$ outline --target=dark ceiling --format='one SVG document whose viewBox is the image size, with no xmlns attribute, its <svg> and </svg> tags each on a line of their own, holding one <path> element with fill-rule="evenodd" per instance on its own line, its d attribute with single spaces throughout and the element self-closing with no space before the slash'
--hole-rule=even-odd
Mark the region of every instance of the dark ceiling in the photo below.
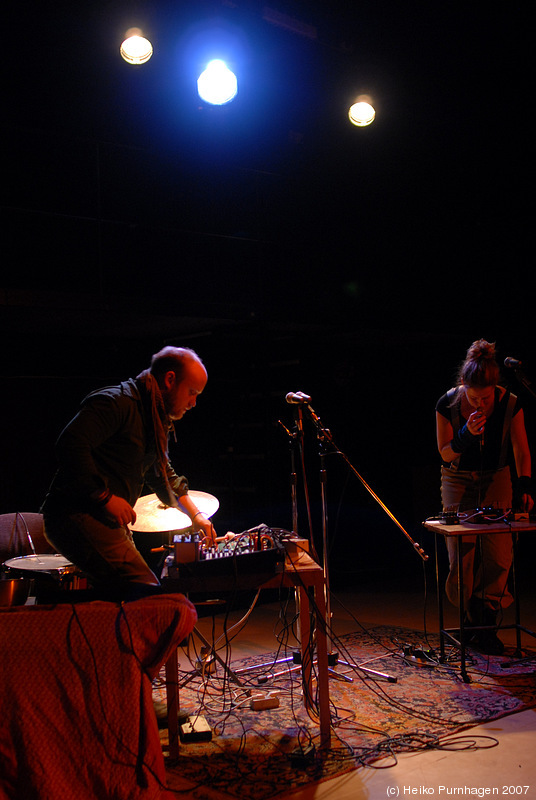
<svg viewBox="0 0 536 800">
<path fill-rule="evenodd" d="M 467 4 L 416 2 L 279 2 L 268 5 L 250 0 L 202 2 L 19 2 L 13 9 L 5 63 L 3 216 L 6 224 L 2 314 L 4 331 L 32 320 L 111 335 L 139 330 L 176 330 L 244 319 L 312 321 L 355 327 L 432 328 L 446 324 L 492 337 L 515 329 L 522 340 L 531 334 L 532 268 L 528 257 L 530 222 L 527 198 L 528 151 L 521 100 L 528 83 L 524 23 L 517 10 L 490 11 Z M 241 90 L 236 102 L 222 109 L 201 107 L 195 95 L 195 73 L 201 57 L 197 47 L 209 22 L 235 45 Z M 124 29 L 138 21 L 153 38 L 156 53 L 145 67 L 131 68 L 119 58 L 118 47 Z M 365 90 L 377 105 L 377 119 L 370 128 L 359 130 L 349 124 L 344 113 L 350 101 Z"/>
</svg>

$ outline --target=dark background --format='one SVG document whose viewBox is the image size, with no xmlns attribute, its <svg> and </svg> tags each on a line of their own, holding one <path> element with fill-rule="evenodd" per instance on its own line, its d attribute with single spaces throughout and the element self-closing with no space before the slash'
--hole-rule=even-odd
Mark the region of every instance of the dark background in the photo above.
<svg viewBox="0 0 536 800">
<path fill-rule="evenodd" d="M 457 366 L 475 338 L 497 341 L 499 358 L 521 358 L 530 376 L 534 339 L 531 187 L 529 26 L 520 9 L 423 2 L 270 2 L 287 26 L 274 25 L 261 2 L 99 2 L 22 2 L 5 12 L 2 178 L 2 278 L 0 282 L 1 386 L 3 401 L 0 512 L 38 510 L 54 470 L 54 440 L 87 391 L 136 374 L 148 365 L 151 354 L 167 343 L 194 346 L 208 366 L 209 384 L 194 413 L 178 425 L 178 444 L 170 448 L 175 467 L 189 476 L 191 486 L 218 496 L 217 530 L 239 530 L 260 523 L 290 527 L 289 442 L 282 425 L 292 428 L 294 410 L 284 402 L 287 391 L 305 391 L 338 446 L 412 536 L 432 549 L 420 522 L 439 510 L 439 463 L 435 445 L 434 408 L 437 398 L 452 385 Z M 337 579 L 352 580 L 357 571 L 419 571 L 421 559 L 338 456 L 329 456 L 326 467 L 333 569 Z M 201 33 L 208 19 L 238 46 L 239 97 L 226 108 L 203 107 L 194 91 Z M 140 24 L 153 40 L 156 54 L 144 67 L 126 66 L 117 53 L 123 32 L 132 24 Z M 318 445 L 313 427 L 306 422 L 306 459 L 316 538 L 320 541 Z M 362 131 L 348 124 L 346 109 L 360 92 L 370 93 L 378 113 L 374 124 Z M 504 377 L 524 400 L 530 439 L 534 445 L 534 401 L 511 372 Z M 301 505 L 300 526 L 307 536 L 307 519 Z"/>
</svg>

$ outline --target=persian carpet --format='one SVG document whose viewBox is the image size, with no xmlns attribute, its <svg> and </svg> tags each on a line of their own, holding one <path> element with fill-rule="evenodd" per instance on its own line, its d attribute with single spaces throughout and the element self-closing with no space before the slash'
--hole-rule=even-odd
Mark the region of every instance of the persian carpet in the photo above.
<svg viewBox="0 0 536 800">
<path fill-rule="evenodd" d="M 318 725 L 304 710 L 299 667 L 290 672 L 294 662 L 272 666 L 273 659 L 284 655 L 269 654 L 261 660 L 249 658 L 230 665 L 243 685 L 235 684 L 218 664 L 205 668 L 198 661 L 198 671 L 180 673 L 180 706 L 192 716 L 200 713 L 212 729 L 211 741 L 181 743 L 178 761 L 167 763 L 168 788 L 178 797 L 233 800 L 264 800 L 381 760 L 396 763 L 397 753 L 456 746 L 456 735 L 467 728 L 536 706 L 536 660 L 512 666 L 502 666 L 515 657 L 512 647 L 501 657 L 489 657 L 467 650 L 467 666 L 472 682 L 465 684 L 460 677 L 456 650 L 447 651 L 447 662 L 440 665 L 434 657 L 439 651 L 439 637 L 412 630 L 388 626 L 382 626 L 342 636 L 336 643 L 339 660 L 330 683 L 332 738 L 330 749 L 320 749 Z M 251 703 L 260 696 L 269 699 L 277 698 L 278 707 L 253 711 Z M 165 700 L 165 688 L 161 682 L 153 690 L 157 700 Z M 385 674 L 386 678 L 371 677 L 363 667 Z M 415 661 L 413 653 L 424 650 L 427 658 Z M 162 731 L 162 742 L 165 751 L 167 731 Z"/>
</svg>

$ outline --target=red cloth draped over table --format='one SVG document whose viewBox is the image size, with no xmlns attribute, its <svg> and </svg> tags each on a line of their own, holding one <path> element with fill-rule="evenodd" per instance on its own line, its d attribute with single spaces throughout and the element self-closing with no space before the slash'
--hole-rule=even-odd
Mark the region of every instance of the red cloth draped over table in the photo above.
<svg viewBox="0 0 536 800">
<path fill-rule="evenodd" d="M 122 604 L 99 602 L 0 609 L 0 799 L 16 800 L 129 800 L 161 798 L 165 780 L 165 767 L 153 705 L 151 681 L 172 651 L 193 629 L 197 618 L 194 606 L 181 595 L 160 595 Z"/>
</svg>

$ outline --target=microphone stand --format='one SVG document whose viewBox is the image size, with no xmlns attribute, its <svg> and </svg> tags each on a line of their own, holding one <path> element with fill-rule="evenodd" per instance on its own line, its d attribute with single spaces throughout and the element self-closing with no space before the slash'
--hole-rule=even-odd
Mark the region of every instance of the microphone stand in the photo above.
<svg viewBox="0 0 536 800">
<path fill-rule="evenodd" d="M 298 536 L 298 511 L 296 457 L 296 449 L 303 456 L 303 411 L 302 404 L 294 405 L 294 427 L 291 432 L 279 419 L 278 424 L 285 430 L 289 440 L 291 468 L 290 477 L 292 524 L 292 532 Z M 296 613 L 298 622 L 296 636 L 298 648 L 292 656 L 279 659 L 268 664 L 261 664 L 243 668 L 241 672 L 282 664 L 297 663 L 300 655 L 301 632 L 300 623 L 300 595 L 296 588 L 294 592 Z M 306 496 L 309 519 L 310 520 L 309 502 L 307 484 L 304 479 L 304 487 Z M 314 546 L 312 542 L 312 533 L 310 528 L 310 547 L 314 552 Z M 297 665 L 296 669 L 301 668 Z"/>
<path fill-rule="evenodd" d="M 308 402 L 305 407 L 316 429 L 319 444 L 322 521 L 323 547 L 323 566 L 325 585 L 326 618 L 327 635 L 329 642 L 333 645 L 332 628 L 331 597 L 329 571 L 328 540 L 327 534 L 328 528 L 327 495 L 326 491 L 327 473 L 325 466 L 325 459 L 328 444 L 333 448 L 332 452 L 341 456 L 353 472 L 381 507 L 402 531 L 412 544 L 415 551 L 426 561 L 428 557 L 420 545 L 416 542 L 412 538 L 366 482 L 351 463 L 346 455 L 335 445 L 330 430 L 324 427 L 319 417 Z M 361 665 L 339 660 L 338 654 L 331 651 L 328 655 L 331 668 L 339 663 L 359 670 L 373 676 L 385 678 L 390 682 L 397 682 L 397 678 L 388 674 L 375 671 Z M 349 677 L 344 675 L 344 680 L 352 681 Z M 335 677 L 342 677 L 330 670 Z"/>
<path fill-rule="evenodd" d="M 318 561 L 313 539 L 309 493 L 304 463 L 303 405 L 305 401 L 300 397 L 298 402 L 292 401 L 293 405 L 294 426 L 292 431 L 287 428 L 280 419 L 278 423 L 287 434 L 290 448 L 291 471 L 290 476 L 292 521 L 292 532 L 299 537 L 298 528 L 297 472 L 296 465 L 296 452 L 298 451 L 302 463 L 303 485 L 307 513 L 309 525 L 309 552 L 314 559 Z M 277 672 L 272 672 L 257 679 L 260 684 L 302 669 L 301 656 L 301 611 L 300 594 L 297 587 L 294 591 L 294 600 L 296 612 L 297 628 L 295 637 L 298 647 L 294 651 L 292 656 L 281 658 L 274 661 L 253 664 L 235 671 L 236 675 L 261 669 L 264 670 L 277 665 L 292 664 L 296 665 Z"/>
<path fill-rule="evenodd" d="M 329 580 L 328 548 L 327 543 L 328 518 L 326 496 L 325 442 L 333 443 L 330 432 L 323 427 L 319 418 L 308 403 L 300 398 L 299 402 L 295 404 L 294 410 L 295 426 L 293 431 L 288 430 L 281 420 L 278 421 L 289 437 L 291 457 L 291 475 L 290 479 L 291 491 L 293 532 L 298 534 L 297 488 L 297 480 L 295 450 L 296 443 L 298 443 L 303 463 L 303 407 L 305 406 L 317 429 L 321 462 L 320 478 L 321 486 L 323 549 L 323 569 L 326 612 L 326 632 L 328 643 L 332 645 L 331 606 L 331 596 Z M 297 666 L 257 678 L 260 684 L 302 668 L 301 661 L 301 651 L 296 651 L 292 657 L 278 659 L 274 662 L 256 664 L 236 670 L 236 675 L 277 665 L 293 663 Z M 352 678 L 338 674 L 331 668 L 338 663 L 351 667 L 377 679 L 385 679 L 393 683 L 397 683 L 397 678 L 388 674 L 348 662 L 339 660 L 338 654 L 328 653 L 329 672 L 336 678 L 349 682 L 353 682 Z M 308 488 L 304 466 L 302 462 L 304 488 L 308 513 L 310 533 L 309 543 L 311 556 L 317 561 L 319 560 L 314 547 Z M 299 593 L 295 589 L 295 601 L 298 623 L 298 631 L 297 640 L 299 645 L 301 639 L 301 632 L 299 628 L 300 612 Z"/>
</svg>

